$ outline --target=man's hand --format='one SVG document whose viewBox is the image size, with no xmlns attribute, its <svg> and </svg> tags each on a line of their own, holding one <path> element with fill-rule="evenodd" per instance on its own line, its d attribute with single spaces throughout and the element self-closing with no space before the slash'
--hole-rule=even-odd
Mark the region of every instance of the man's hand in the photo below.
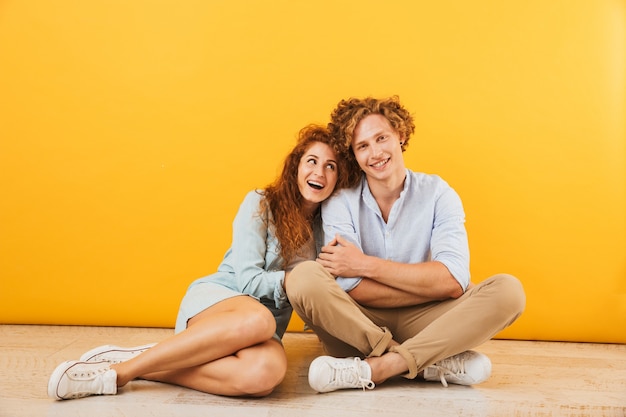
<svg viewBox="0 0 626 417">
<path fill-rule="evenodd" d="M 368 256 L 364 255 L 362 251 L 356 246 L 339 235 L 336 235 L 334 239 L 327 245 L 321 248 L 321 252 L 316 261 L 323 266 L 334 276 L 346 277 L 346 278 L 362 276 L 362 268 Z"/>
</svg>

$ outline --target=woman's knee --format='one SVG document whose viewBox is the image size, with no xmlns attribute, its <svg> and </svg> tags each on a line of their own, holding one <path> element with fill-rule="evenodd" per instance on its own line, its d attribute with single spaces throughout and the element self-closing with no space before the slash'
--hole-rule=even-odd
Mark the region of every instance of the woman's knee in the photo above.
<svg viewBox="0 0 626 417">
<path fill-rule="evenodd" d="M 242 320 L 241 325 L 242 329 L 237 333 L 241 334 L 256 334 L 259 340 L 267 340 L 273 337 L 276 331 L 276 320 L 270 311 L 266 307 L 259 303 L 259 306 L 253 314 L 247 314 L 245 318 Z"/>
<path fill-rule="evenodd" d="M 200 315 L 230 315 L 229 324 L 224 330 L 238 339 L 246 338 L 249 343 L 259 343 L 268 340 L 273 337 L 276 331 L 276 321 L 271 311 L 257 300 L 251 297 L 246 296 L 244 297 L 234 297 L 221 302 L 218 310 L 206 310 Z M 206 325 L 210 327 L 214 327 L 214 321 L 208 321 Z"/>
<path fill-rule="evenodd" d="M 265 344 L 267 346 L 254 349 L 244 354 L 250 354 L 246 361 L 246 377 L 237 379 L 238 389 L 243 395 L 259 397 L 269 395 L 283 380 L 286 374 L 287 368 L 287 359 L 284 350 L 280 344 L 274 341 L 270 341 Z"/>
</svg>

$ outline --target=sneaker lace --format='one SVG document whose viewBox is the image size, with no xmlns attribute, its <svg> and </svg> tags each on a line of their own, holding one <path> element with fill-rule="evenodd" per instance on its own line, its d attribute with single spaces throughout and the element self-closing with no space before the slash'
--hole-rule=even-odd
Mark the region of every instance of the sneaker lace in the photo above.
<svg viewBox="0 0 626 417">
<path fill-rule="evenodd" d="M 330 365 L 333 371 L 332 378 L 332 384 L 338 386 L 348 385 L 362 388 L 364 392 L 366 389 L 372 389 L 376 386 L 371 380 L 362 377 L 360 372 L 361 366 L 361 359 L 355 356 L 354 363 L 337 362 Z"/>
<path fill-rule="evenodd" d="M 81 398 L 88 394 L 103 394 L 105 391 L 105 375 L 110 370 L 109 366 L 93 370 L 76 371 L 72 370 L 69 373 L 74 382 L 72 389 L 73 392 L 66 397 L 69 399 Z"/>
<path fill-rule="evenodd" d="M 465 375 L 465 360 L 466 354 L 462 353 L 442 360 L 431 366 L 436 369 L 441 382 L 444 387 L 449 387 L 446 379 L 446 375 L 452 376 Z"/>
</svg>

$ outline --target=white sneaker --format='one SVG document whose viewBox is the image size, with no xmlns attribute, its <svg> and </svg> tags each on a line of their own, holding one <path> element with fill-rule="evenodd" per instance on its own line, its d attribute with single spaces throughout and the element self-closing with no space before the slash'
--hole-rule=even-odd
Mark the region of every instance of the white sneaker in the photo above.
<svg viewBox="0 0 626 417">
<path fill-rule="evenodd" d="M 110 364 L 115 364 L 126 361 L 142 353 L 157 344 L 155 343 L 133 347 L 121 347 L 113 345 L 106 345 L 95 348 L 85 353 L 80 357 L 80 361 L 87 362 L 100 362 L 104 361 Z"/>
<path fill-rule="evenodd" d="M 463 385 L 471 385 L 481 383 L 488 379 L 491 373 L 491 362 L 487 356 L 481 353 L 473 351 L 467 351 L 442 360 L 424 369 L 424 379 L 428 381 L 440 381 L 446 388 L 449 383 Z"/>
<path fill-rule="evenodd" d="M 372 389 L 376 386 L 371 380 L 371 369 L 368 363 L 357 357 L 351 358 L 336 358 L 328 356 L 320 356 L 313 361 L 310 366 L 308 376 L 309 383 L 312 388 L 320 393 L 334 391 L 334 390 L 352 388 Z"/>
<path fill-rule="evenodd" d="M 90 362 L 68 361 L 61 364 L 53 371 L 48 384 L 48 395 L 53 398 L 59 400 L 80 398 L 92 395 L 117 394 L 117 373 L 109 367 L 109 363 L 105 362 Z"/>
</svg>

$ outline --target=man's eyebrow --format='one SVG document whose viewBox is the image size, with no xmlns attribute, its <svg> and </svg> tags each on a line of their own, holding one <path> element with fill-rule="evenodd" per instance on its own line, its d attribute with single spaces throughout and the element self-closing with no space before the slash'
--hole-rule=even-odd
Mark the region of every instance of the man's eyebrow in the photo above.
<svg viewBox="0 0 626 417">
<path fill-rule="evenodd" d="M 387 135 L 388 133 L 389 132 L 385 129 L 380 129 L 373 134 L 365 138 L 363 138 L 359 141 L 355 141 L 355 145 L 359 144 L 373 138 L 376 138 L 383 135 Z"/>
</svg>

